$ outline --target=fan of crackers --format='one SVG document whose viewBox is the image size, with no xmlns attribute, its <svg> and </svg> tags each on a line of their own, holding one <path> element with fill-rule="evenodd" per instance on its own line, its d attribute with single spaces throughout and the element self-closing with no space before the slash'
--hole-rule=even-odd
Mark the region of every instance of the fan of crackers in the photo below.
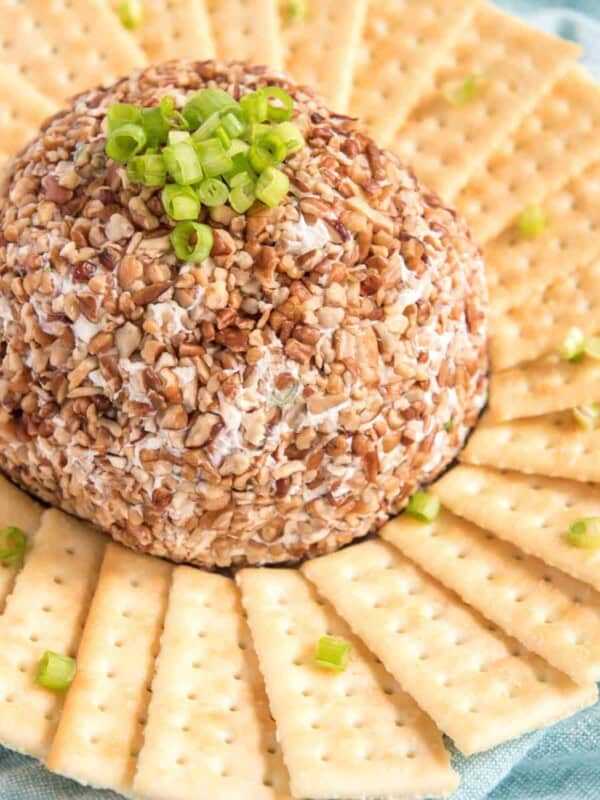
<svg viewBox="0 0 600 800">
<path fill-rule="evenodd" d="M 489 408 L 455 467 L 430 488 L 444 508 L 431 524 L 401 517 L 386 524 L 378 537 L 293 569 L 247 569 L 230 578 L 127 551 L 76 519 L 41 507 L 5 480 L 0 485 L 0 525 L 17 525 L 29 533 L 30 545 L 23 565 L 0 568 L 0 743 L 45 762 L 51 771 L 143 800 L 436 797 L 451 794 L 459 784 L 441 734 L 447 734 L 463 754 L 474 754 L 571 715 L 596 701 L 600 667 L 600 550 L 575 548 L 564 534 L 574 520 L 600 515 L 600 430 L 579 427 L 574 410 L 600 398 L 600 362 L 587 356 L 575 363 L 557 356 L 566 334 L 576 325 L 586 337 L 597 333 L 600 301 L 600 90 L 577 63 L 578 47 L 530 28 L 483 2 L 457 0 L 305 0 L 145 0 L 142 25 L 130 32 L 121 23 L 122 3 L 109 0 L 0 0 L 0 152 L 8 158 L 69 95 L 153 61 L 176 57 L 244 59 L 287 69 L 298 80 L 316 86 L 333 108 L 362 117 L 378 141 L 411 162 L 422 179 L 467 217 L 485 252 L 491 297 L 491 380 Z M 46 650 L 77 658 L 77 675 L 66 695 L 46 690 L 34 683 L 37 665 Z M 353 645 L 348 668 L 338 674 L 315 666 L 314 645 L 324 634 L 342 638 Z M 545 221 L 533 230 L 521 224 L 526 209 Z"/>
</svg>

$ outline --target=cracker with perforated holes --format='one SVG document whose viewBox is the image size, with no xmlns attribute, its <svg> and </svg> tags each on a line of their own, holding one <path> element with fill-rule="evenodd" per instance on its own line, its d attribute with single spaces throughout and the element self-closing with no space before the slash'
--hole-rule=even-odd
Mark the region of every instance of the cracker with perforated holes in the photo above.
<svg viewBox="0 0 600 800">
<path fill-rule="evenodd" d="M 457 776 L 452 770 L 439 733 L 431 721 L 403 691 L 328 605 L 319 601 L 314 589 L 298 570 L 247 569 L 240 572 L 237 577 L 284 756 L 290 775 L 293 796 L 315 800 L 344 797 L 348 800 L 369 797 L 404 799 L 429 796 L 447 796 L 457 785 Z M 327 634 L 351 642 L 350 660 L 344 672 L 331 671 L 315 665 L 315 653 L 318 640 Z"/>
<path fill-rule="evenodd" d="M 566 533 L 571 523 L 580 518 L 600 515 L 600 493 L 597 487 L 576 482 L 483 467 L 459 465 L 448 472 L 429 488 L 448 509 L 558 569 L 600 590 L 600 551 L 577 548 L 568 543 Z"/>
<path fill-rule="evenodd" d="M 71 657 L 76 656 L 82 629 L 93 593 L 105 547 L 106 537 L 85 524 L 56 510 L 45 511 L 24 567 L 17 579 L 0 621 L 0 696 L 3 700 L 0 718 L 0 742 L 11 749 L 42 759 L 47 755 L 58 721 L 64 698 L 60 693 L 49 691 L 35 684 L 35 677 L 40 660 L 47 649 Z"/>
<path fill-rule="evenodd" d="M 205 0 L 144 0 L 144 10 L 141 24 L 133 32 L 150 61 L 157 62 L 175 58 L 188 58 L 198 60 L 214 58 L 215 48 L 210 21 Z M 117 12 L 122 0 L 110 0 L 113 7 Z"/>
<path fill-rule="evenodd" d="M 77 655 L 77 674 L 67 696 L 57 731 L 47 761 L 47 768 L 88 785 L 111 789 L 131 796 L 137 760 L 143 741 L 143 729 L 150 697 L 149 691 L 168 598 L 172 568 L 167 562 L 145 555 L 137 554 L 111 542 L 107 548 L 96 590 Z"/>
<path fill-rule="evenodd" d="M 255 64 L 276 68 L 280 68 L 283 63 L 283 50 L 279 19 L 278 0 L 206 0 L 217 54 L 221 58 L 228 60 L 245 60 Z"/>
<path fill-rule="evenodd" d="M 27 536 L 31 547 L 32 538 L 38 529 L 43 509 L 38 503 L 0 475 L 0 529 L 9 526 L 15 526 L 21 529 Z M 5 602 L 14 584 L 15 577 L 21 565 L 0 562 L 0 613 L 2 612 Z"/>
<path fill-rule="evenodd" d="M 0 56 L 3 63 L 16 66 L 25 78 L 45 94 L 55 99 L 60 100 L 101 83 L 108 83 L 146 63 L 145 56 L 133 37 L 127 32 L 103 0 L 53 0 L 30 0 L 26 3 L 0 0 L 0 16 L 3 32 L 0 38 Z"/>
<path fill-rule="evenodd" d="M 314 87 L 335 112 L 343 113 L 347 111 L 352 89 L 353 77 L 366 17 L 367 0 L 347 0 L 343 4 L 336 0 L 307 0 L 307 15 L 305 20 L 290 20 L 286 13 L 287 0 L 281 0 L 282 32 L 286 56 L 285 67 L 292 77 L 301 83 Z"/>
<path fill-rule="evenodd" d="M 589 263 L 600 255 L 600 164 L 595 164 L 587 169 L 567 186 L 547 198 L 542 205 L 548 220 L 547 228 L 535 238 L 521 236 L 515 226 L 510 228 L 496 239 L 486 245 L 486 269 L 492 310 L 495 316 L 508 309 L 527 304 L 532 294 L 539 293 L 581 266 Z"/>
<path fill-rule="evenodd" d="M 521 210 L 528 205 L 542 202 L 544 198 L 566 184 L 572 176 L 579 174 L 587 165 L 599 157 L 598 130 L 600 126 L 600 88 L 582 67 L 574 66 L 557 83 L 550 94 L 543 97 L 532 114 L 528 115 L 513 136 L 470 181 L 456 199 L 456 206 L 467 218 L 473 231 L 482 243 L 496 236 L 516 218 Z"/>
<path fill-rule="evenodd" d="M 419 103 L 397 135 L 392 148 L 400 157 L 413 165 L 420 178 L 446 200 L 451 200 L 504 142 L 579 53 L 577 46 L 529 27 L 515 18 L 486 5 L 475 14 L 474 20 L 460 38 L 448 62 L 436 74 L 433 90 Z M 475 96 L 459 107 L 448 100 L 447 93 L 471 77 L 477 77 Z"/>
<path fill-rule="evenodd" d="M 350 113 L 366 124 L 372 136 L 383 146 L 387 146 L 408 114 L 431 84 L 436 70 L 444 61 L 460 35 L 473 16 L 476 0 L 431 0 L 425 3 L 420 0 L 397 0 L 393 3 L 383 0 L 371 0 L 358 57 L 350 103 Z"/>
<path fill-rule="evenodd" d="M 41 123 L 55 112 L 56 106 L 52 101 L 39 92 L 13 68 L 0 63 L 0 149 L 7 154 L 13 154 L 35 135 Z M 0 164 L 3 159 L 0 154 Z"/>
<path fill-rule="evenodd" d="M 302 569 L 402 685 L 465 755 L 479 752 L 566 717 L 596 700 L 597 692 L 594 683 L 581 687 L 490 625 L 486 620 L 388 544 L 373 540 L 305 564 Z"/>
<path fill-rule="evenodd" d="M 575 420 L 571 410 L 543 416 L 495 424 L 484 419 L 477 427 L 460 456 L 462 461 L 476 465 L 485 465 L 527 473 L 600 483 L 600 429 L 584 430 Z"/>
<path fill-rule="evenodd" d="M 476 609 L 531 650 L 580 684 L 588 684 L 600 680 L 600 594 L 591 587 L 564 574 L 469 522 L 443 510 L 431 524 L 423 524 L 405 514 L 389 522 L 379 531 L 382 538 L 399 548 L 407 557 L 460 596 L 464 602 Z"/>
<path fill-rule="evenodd" d="M 499 421 L 538 416 L 583 405 L 600 399 L 600 363 L 590 358 L 574 363 L 560 359 L 558 355 L 553 354 L 536 361 L 491 375 L 489 400 L 490 420 Z"/>
<path fill-rule="evenodd" d="M 146 728 L 134 786 L 135 795 L 142 800 L 197 800 L 199 795 L 224 800 L 247 798 L 254 800 L 282 800 L 290 797 L 287 773 L 283 764 L 261 677 L 235 583 L 231 579 L 187 567 L 175 568 Z"/>
</svg>

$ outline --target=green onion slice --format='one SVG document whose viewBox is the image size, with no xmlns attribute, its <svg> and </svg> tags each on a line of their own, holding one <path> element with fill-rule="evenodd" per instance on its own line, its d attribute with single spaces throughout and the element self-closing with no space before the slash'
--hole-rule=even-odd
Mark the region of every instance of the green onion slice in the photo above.
<svg viewBox="0 0 600 800">
<path fill-rule="evenodd" d="M 142 151 L 147 143 L 147 138 L 144 129 L 139 125 L 128 123 L 119 127 L 110 134 L 106 143 L 106 154 L 115 161 L 122 163 L 126 163 L 129 159 Z"/>
<path fill-rule="evenodd" d="M 199 128 L 201 124 L 207 120 L 216 112 L 221 112 L 231 108 L 237 108 L 238 105 L 234 98 L 226 91 L 219 89 L 203 89 L 194 94 L 186 104 L 183 110 L 183 116 L 193 130 Z"/>
<path fill-rule="evenodd" d="M 108 109 L 107 116 L 107 129 L 109 134 L 126 124 L 140 124 L 142 117 L 142 110 L 135 105 L 122 103 L 115 103 Z"/>
<path fill-rule="evenodd" d="M 572 546 L 583 549 L 600 549 L 600 517 L 590 517 L 577 520 L 570 525 L 567 534 L 567 540 Z"/>
<path fill-rule="evenodd" d="M 39 664 L 36 678 L 36 682 L 45 688 L 55 691 L 63 692 L 68 690 L 75 676 L 77 667 L 75 659 L 55 653 L 47 650 Z"/>
<path fill-rule="evenodd" d="M 203 141 L 212 138 L 218 128 L 221 124 L 221 120 L 219 112 L 215 112 L 204 122 L 199 127 L 193 134 L 194 141 Z"/>
<path fill-rule="evenodd" d="M 220 180 L 216 178 L 208 178 L 197 186 L 197 194 L 201 203 L 206 206 L 213 207 L 224 205 L 227 201 L 229 193 L 227 186 Z"/>
<path fill-rule="evenodd" d="M 178 222 L 171 235 L 171 242 L 178 258 L 183 261 L 195 263 L 199 263 L 205 260 L 209 256 L 213 246 L 213 233 L 210 227 L 206 225 L 191 221 Z"/>
<path fill-rule="evenodd" d="M 167 140 L 169 145 L 176 144 L 180 142 L 190 140 L 190 134 L 188 131 L 178 130 L 170 130 L 168 134 L 168 138 Z"/>
<path fill-rule="evenodd" d="M 174 184 L 169 184 L 164 187 L 161 195 L 161 199 L 167 215 L 176 221 L 193 220 L 197 219 L 201 207 L 199 198 L 195 190 L 189 186 L 181 186 Z"/>
<path fill-rule="evenodd" d="M 175 101 L 173 97 L 168 95 L 161 99 L 159 106 L 160 113 L 165 121 L 171 129 L 185 130 L 189 130 L 189 125 L 181 112 L 176 109 L 175 105 Z"/>
<path fill-rule="evenodd" d="M 223 127 L 231 139 L 234 139 L 241 136 L 244 132 L 246 128 L 246 124 L 243 113 L 240 109 L 232 109 L 222 114 L 221 121 Z"/>
<path fill-rule="evenodd" d="M 267 99 L 267 118 L 272 121 L 277 122 L 282 122 L 291 119 L 293 111 L 293 100 L 289 93 L 279 87 L 273 86 L 268 86 L 259 90 L 259 94 L 263 96 Z"/>
<path fill-rule="evenodd" d="M 275 207 L 280 204 L 289 191 L 289 180 L 286 174 L 273 167 L 268 167 L 259 177 L 256 186 L 256 197 L 266 205 L 270 207 Z"/>
<path fill-rule="evenodd" d="M 582 331 L 576 327 L 572 327 L 565 337 L 559 349 L 559 355 L 561 359 L 573 362 L 579 361 L 583 358 L 585 351 L 585 337 Z"/>
<path fill-rule="evenodd" d="M 475 73 L 471 73 L 466 79 L 461 82 L 449 85 L 444 91 L 444 96 L 451 105 L 457 107 L 461 107 L 475 101 L 479 96 L 485 84 L 485 80 L 482 75 Z"/>
<path fill-rule="evenodd" d="M 189 141 L 182 141 L 165 147 L 162 152 L 169 173 L 178 185 L 188 185 L 199 182 L 203 177 L 203 170 L 194 145 Z"/>
<path fill-rule="evenodd" d="M 268 167 L 276 166 L 284 160 L 288 152 L 285 142 L 276 132 L 272 132 L 263 136 L 252 144 L 248 156 L 253 168 L 259 173 L 263 172 Z"/>
<path fill-rule="evenodd" d="M 288 122 L 282 122 L 275 127 L 276 134 L 284 141 L 288 154 L 296 152 L 305 146 L 305 141 L 299 129 L 294 123 Z"/>
<path fill-rule="evenodd" d="M 232 186 L 229 196 L 229 202 L 232 208 L 239 214 L 245 213 L 254 203 L 256 199 L 256 184 L 246 175 L 242 174 L 245 178 L 237 181 L 235 186 Z"/>
<path fill-rule="evenodd" d="M 438 515 L 440 508 L 440 502 L 438 498 L 426 492 L 417 492 L 412 495 L 406 508 L 406 513 L 419 521 L 428 523 L 433 521 Z"/>
<path fill-rule="evenodd" d="M 588 405 L 578 407 L 573 409 L 573 417 L 576 423 L 582 428 L 588 430 L 596 429 L 600 420 L 600 403 L 593 403 Z"/>
<path fill-rule="evenodd" d="M 268 100 L 266 96 L 258 92 L 253 92 L 243 96 L 240 100 L 240 106 L 245 118 L 250 125 L 263 122 L 268 118 Z"/>
<path fill-rule="evenodd" d="M 13 526 L 8 526 L 0 529 L 0 563 L 9 564 L 16 564 L 22 562 L 27 548 L 27 539 L 26 535 L 20 528 Z"/>
<path fill-rule="evenodd" d="M 277 391 L 272 394 L 270 399 L 273 404 L 282 408 L 291 404 L 298 394 L 300 387 L 299 381 L 295 381 L 281 391 Z"/>
<path fill-rule="evenodd" d="M 118 8 L 119 19 L 124 27 L 129 30 L 135 30 L 141 25 L 144 15 L 144 8 L 142 0 L 122 0 Z"/>
<path fill-rule="evenodd" d="M 532 204 L 525 207 L 518 216 L 517 225 L 519 232 L 522 236 L 534 238 L 542 234 L 546 228 L 548 223 L 547 217 L 541 206 Z"/>
<path fill-rule="evenodd" d="M 315 660 L 316 664 L 323 668 L 340 672 L 345 671 L 348 666 L 351 648 L 351 644 L 341 639 L 330 636 L 324 636 L 319 639 L 316 647 Z"/>
<path fill-rule="evenodd" d="M 287 0 L 286 5 L 286 17 L 289 22 L 305 21 L 308 16 L 308 9 L 306 0 Z"/>
<path fill-rule="evenodd" d="M 600 337 L 592 337 L 586 340 L 584 350 L 585 355 L 596 360 L 600 360 Z"/>
<path fill-rule="evenodd" d="M 194 142 L 194 147 L 205 176 L 208 177 L 218 177 L 225 174 L 231 170 L 233 166 L 233 162 L 227 153 L 221 142 L 215 138 L 204 141 Z"/>
<path fill-rule="evenodd" d="M 133 182 L 142 184 L 148 186 L 164 186 L 166 182 L 167 172 L 165 161 L 162 155 L 158 154 L 152 154 L 147 152 L 142 155 L 136 156 L 127 163 L 127 172 L 129 179 Z"/>
</svg>

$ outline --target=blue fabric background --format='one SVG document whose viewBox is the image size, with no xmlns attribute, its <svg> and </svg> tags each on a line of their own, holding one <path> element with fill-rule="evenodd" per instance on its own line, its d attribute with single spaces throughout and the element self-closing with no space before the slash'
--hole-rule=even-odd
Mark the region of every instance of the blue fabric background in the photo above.
<svg viewBox="0 0 600 800">
<path fill-rule="evenodd" d="M 547 732 L 538 732 L 524 737 L 518 741 L 501 746 L 488 753 L 466 759 L 455 753 L 452 759 L 462 775 L 462 785 L 452 800 L 597 800 L 600 796 L 600 705 L 556 726 Z M 600 0 L 496 0 L 499 5 L 526 18 L 535 25 L 582 43 L 585 50 L 584 61 L 600 81 Z M 0 748 L 0 800 L 117 800 L 117 796 L 110 792 L 84 789 L 73 783 L 49 774 L 39 764 Z"/>
</svg>

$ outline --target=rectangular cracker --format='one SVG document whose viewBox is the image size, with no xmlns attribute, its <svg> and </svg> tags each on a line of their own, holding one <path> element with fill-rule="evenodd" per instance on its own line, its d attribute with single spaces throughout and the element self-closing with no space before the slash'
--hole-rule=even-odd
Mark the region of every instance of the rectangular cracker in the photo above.
<svg viewBox="0 0 600 800">
<path fill-rule="evenodd" d="M 143 800 L 196 800 L 200 797 L 224 799 L 280 800 L 290 798 L 287 773 L 283 764 L 263 684 L 235 583 L 230 579 L 187 567 L 175 569 L 148 717 L 134 788 L 135 796 Z"/>
<path fill-rule="evenodd" d="M 165 614 L 172 570 L 168 563 L 153 557 L 137 554 L 111 542 L 107 547 L 96 590 L 77 655 L 77 674 L 67 696 L 57 731 L 47 761 L 47 768 L 87 785 L 111 789 L 131 796 L 138 754 L 143 742 L 143 732 L 150 696 L 149 692 Z"/>
<path fill-rule="evenodd" d="M 548 415 L 495 424 L 484 419 L 474 431 L 460 457 L 466 463 L 491 466 L 534 474 L 571 479 L 576 481 L 600 483 L 600 429 L 586 430 L 576 423 L 571 410 Z"/>
<path fill-rule="evenodd" d="M 97 579 L 105 546 L 105 536 L 83 523 L 56 510 L 50 510 L 43 513 L 41 524 L 25 565 L 17 580 L 0 621 L 0 696 L 4 700 L 0 717 L 0 743 L 11 749 L 42 759 L 47 756 L 65 697 L 59 693 L 49 691 L 34 683 L 39 662 L 47 649 L 75 658 L 84 623 Z"/>
<path fill-rule="evenodd" d="M 226 60 L 245 60 L 254 64 L 263 65 L 278 69 L 283 66 L 283 50 L 279 19 L 278 0 L 206 0 L 217 56 Z"/>
<path fill-rule="evenodd" d="M 477 610 L 550 664 L 582 685 L 600 681 L 600 594 L 591 587 L 571 578 L 467 521 L 443 510 L 431 524 L 423 524 L 404 514 L 386 524 L 380 531 L 382 538 L 399 548 L 404 555 L 461 597 L 464 602 Z"/>
<path fill-rule="evenodd" d="M 0 15 L 4 32 L 3 63 L 14 65 L 38 90 L 56 100 L 62 100 L 73 94 L 113 80 L 146 63 L 145 56 L 135 40 L 124 28 L 103 0 L 29 0 L 25 3 L 11 0 L 0 0 Z"/>
<path fill-rule="evenodd" d="M 7 155 L 13 154 L 25 145 L 36 133 L 42 122 L 54 113 L 57 107 L 54 102 L 39 92 L 13 68 L 0 63 L 0 149 Z M 4 160 L 0 154 L 0 164 Z"/>
<path fill-rule="evenodd" d="M 210 21 L 205 0 L 144 0 L 144 13 L 141 25 L 132 32 L 151 63 L 177 58 L 188 58 L 198 60 L 214 58 L 215 48 Z M 110 0 L 114 10 L 117 12 L 122 0 Z"/>
<path fill-rule="evenodd" d="M 589 263 L 600 255 L 600 163 L 596 163 L 562 189 L 547 198 L 543 204 L 543 209 L 548 218 L 548 224 L 544 232 L 535 238 L 523 237 L 514 226 L 506 230 L 497 238 L 486 245 L 485 255 L 487 276 L 492 309 L 495 315 L 510 308 L 527 304 L 531 295 L 540 292 L 579 267 Z"/>
<path fill-rule="evenodd" d="M 467 465 L 460 465 L 446 473 L 430 490 L 440 498 L 443 505 L 454 513 L 474 523 L 567 574 L 600 590 L 600 551 L 580 549 L 570 545 L 565 535 L 571 523 L 580 518 L 600 515 L 600 494 L 596 487 L 577 482 Z"/>
<path fill-rule="evenodd" d="M 600 126 L 600 88 L 582 67 L 576 66 L 568 70 L 549 94 L 544 97 L 511 138 L 469 182 L 456 199 L 456 206 L 467 218 L 472 229 L 482 243 L 496 236 L 515 219 L 521 210 L 528 205 L 542 202 L 544 198 L 561 187 L 598 157 L 598 130 Z"/>
<path fill-rule="evenodd" d="M 436 191 L 446 200 L 451 200 L 515 129 L 578 54 L 577 46 L 529 27 L 514 17 L 501 12 L 486 4 L 476 14 L 473 22 L 462 36 L 447 63 L 436 73 L 433 90 L 419 103 L 397 135 L 391 149 L 412 165 L 428 187 Z M 458 107 L 449 102 L 445 95 L 449 88 L 459 85 L 473 75 L 481 76 L 482 85 L 475 98 L 470 102 Z"/>
<path fill-rule="evenodd" d="M 387 147 L 399 128 L 425 91 L 429 89 L 436 71 L 445 60 L 466 26 L 472 19 L 476 5 L 475 0 L 430 0 L 426 4 L 420 0 L 397 0 L 391 3 L 386 0 L 371 0 L 359 52 L 359 62 L 355 67 L 354 81 L 349 108 L 352 115 L 360 118 L 380 145 Z"/>
<path fill-rule="evenodd" d="M 0 475 L 0 529 L 9 526 L 15 526 L 21 529 L 27 536 L 31 547 L 32 538 L 38 529 L 43 509 L 40 505 L 10 482 Z M 11 591 L 17 574 L 22 565 L 18 564 L 9 564 L 0 562 L 0 613 L 2 612 L 5 602 Z"/>
<path fill-rule="evenodd" d="M 557 721 L 594 702 L 597 692 L 594 683 L 581 687 L 534 655 L 519 647 L 517 642 L 494 628 L 486 620 L 388 544 L 373 540 L 307 563 L 301 568 L 408 692 L 466 755 L 485 750 L 530 731 Z"/>
<path fill-rule="evenodd" d="M 502 370 L 540 357 L 545 354 L 557 352 L 571 327 L 578 327 L 587 335 L 596 334 L 600 329 L 600 257 L 594 263 L 579 268 L 554 282 L 541 294 L 531 294 L 526 304 L 513 307 L 501 313 L 492 315 L 490 341 L 490 355 L 493 370 Z"/>
<path fill-rule="evenodd" d="M 346 113 L 350 100 L 353 78 L 367 13 L 367 0 L 347 0 L 343 4 L 336 0 L 307 0 L 307 19 L 293 22 L 286 18 L 287 0 L 281 0 L 282 30 L 286 56 L 285 67 L 295 80 L 314 88 L 335 112 Z"/>
<path fill-rule="evenodd" d="M 296 570 L 246 569 L 237 576 L 284 756 L 290 775 L 293 796 L 316 800 L 334 798 L 410 798 L 447 795 L 457 786 L 457 777 L 452 770 L 439 733 L 431 721 L 401 689 L 331 608 L 318 599 L 313 586 Z M 342 674 L 318 667 L 313 659 L 319 638 L 326 635 L 336 636 L 350 642 L 352 646 L 348 667 Z"/>
<path fill-rule="evenodd" d="M 577 363 L 566 361 L 553 354 L 531 363 L 492 374 L 490 381 L 490 418 L 499 421 L 542 415 L 575 407 L 600 400 L 600 362 L 587 358 Z"/>
</svg>

